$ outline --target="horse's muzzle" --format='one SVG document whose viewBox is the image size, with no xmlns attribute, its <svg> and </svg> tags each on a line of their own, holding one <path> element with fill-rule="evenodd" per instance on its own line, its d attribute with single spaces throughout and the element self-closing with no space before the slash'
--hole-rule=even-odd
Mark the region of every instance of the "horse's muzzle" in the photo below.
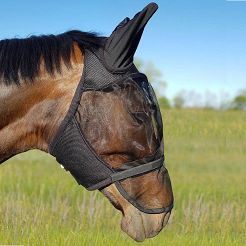
<svg viewBox="0 0 246 246">
<path fill-rule="evenodd" d="M 171 211 L 165 213 L 159 214 L 147 214 L 137 210 L 135 211 L 127 211 L 123 217 L 122 220 L 121 225 L 121 229 L 133 239 L 138 242 L 141 242 L 148 238 L 150 238 L 154 237 L 159 234 L 162 229 L 166 226 L 171 214 Z"/>
</svg>

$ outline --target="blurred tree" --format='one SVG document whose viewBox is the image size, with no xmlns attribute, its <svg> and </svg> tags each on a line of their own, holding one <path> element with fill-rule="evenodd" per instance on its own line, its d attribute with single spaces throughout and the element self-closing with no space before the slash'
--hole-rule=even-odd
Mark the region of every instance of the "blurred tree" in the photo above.
<svg viewBox="0 0 246 246">
<path fill-rule="evenodd" d="M 167 84 L 166 83 L 162 78 L 162 74 L 160 70 L 155 66 L 153 62 L 143 62 L 143 61 L 139 59 L 135 59 L 135 62 L 134 62 L 139 71 L 144 73 L 148 78 L 149 81 L 152 85 L 156 91 L 157 97 L 160 97 L 164 95 Z"/>
<path fill-rule="evenodd" d="M 208 109 L 210 110 L 215 108 L 219 106 L 219 104 L 218 99 L 216 94 L 208 90 L 206 92 L 205 90 L 204 97 L 204 103 L 203 107 L 204 109 Z"/>
<path fill-rule="evenodd" d="M 143 66 L 143 61 L 141 59 L 137 58 L 135 58 L 134 63 L 137 68 L 141 71 L 141 70 Z"/>
<path fill-rule="evenodd" d="M 169 101 L 166 97 L 162 96 L 158 98 L 158 101 L 160 108 L 167 108 L 165 109 L 170 108 L 171 108 L 170 102 Z"/>
<path fill-rule="evenodd" d="M 185 98 L 183 94 L 181 92 L 177 94 L 173 99 L 173 103 L 174 107 L 179 109 L 184 107 L 185 102 Z"/>
<path fill-rule="evenodd" d="M 228 110 L 230 108 L 231 102 L 230 97 L 228 93 L 224 91 L 223 90 L 220 94 L 220 98 L 219 109 L 224 110 Z"/>
<path fill-rule="evenodd" d="M 162 74 L 160 70 L 151 62 L 143 62 L 143 61 L 139 59 L 135 59 L 135 62 L 134 62 L 137 68 L 147 76 L 149 81 L 152 85 L 155 90 L 156 95 L 158 99 L 160 107 L 165 108 L 170 108 L 170 104 L 171 105 L 168 98 L 164 95 L 166 88 L 167 84 L 166 83 L 162 78 Z"/>
<path fill-rule="evenodd" d="M 240 92 L 239 95 L 234 98 L 232 102 L 232 107 L 233 109 L 246 110 L 246 90 L 244 90 Z"/>
</svg>

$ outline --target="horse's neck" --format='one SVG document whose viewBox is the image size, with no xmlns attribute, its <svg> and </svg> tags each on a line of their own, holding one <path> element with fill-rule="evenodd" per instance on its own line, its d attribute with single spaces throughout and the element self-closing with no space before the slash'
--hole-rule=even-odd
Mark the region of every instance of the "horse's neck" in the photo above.
<svg viewBox="0 0 246 246">
<path fill-rule="evenodd" d="M 15 85 L 11 86 L 5 86 L 0 82 L 0 163 L 14 155 L 31 149 L 40 149 L 48 152 L 48 146 L 55 134 L 68 109 L 81 76 L 83 69 L 83 60 L 81 54 L 79 53 L 81 57 L 73 64 L 73 68 L 69 70 L 64 66 L 62 74 L 53 78 L 51 78 L 43 73 L 32 85 L 23 82 L 19 88 Z"/>
</svg>

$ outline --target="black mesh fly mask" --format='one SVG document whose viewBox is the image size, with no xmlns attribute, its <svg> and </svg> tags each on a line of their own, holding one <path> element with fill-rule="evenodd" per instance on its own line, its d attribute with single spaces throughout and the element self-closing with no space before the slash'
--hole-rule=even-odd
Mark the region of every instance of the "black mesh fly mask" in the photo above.
<svg viewBox="0 0 246 246">
<path fill-rule="evenodd" d="M 150 4 L 140 12 L 131 20 L 127 18 L 120 23 L 109 38 L 105 38 L 104 47 L 96 50 L 92 50 L 85 49 L 84 54 L 84 58 L 85 64 L 82 76 L 67 114 L 59 128 L 55 137 L 49 147 L 49 151 L 66 170 L 70 172 L 79 184 L 90 190 L 101 189 L 113 183 L 114 183 L 123 197 L 140 210 L 146 213 L 158 213 L 169 212 L 172 208 L 173 204 L 167 207 L 158 207 L 153 201 L 144 202 L 134 193 L 127 189 L 127 180 L 136 179 L 140 178 L 144 175 L 152 175 L 161 186 L 163 181 L 160 172 L 164 174 L 167 171 L 163 164 L 164 160 L 163 127 L 161 115 L 157 100 L 154 92 L 145 75 L 140 73 L 133 64 L 133 57 L 145 26 L 151 17 L 157 9 L 157 4 Z M 131 160 L 116 168 L 111 166 L 97 154 L 94 147 L 87 130 L 89 126 L 94 135 L 98 132 L 98 136 L 100 136 L 100 129 L 93 129 L 93 119 L 102 120 L 102 129 L 108 134 L 107 129 L 109 122 L 103 121 L 104 115 L 99 114 L 106 109 L 100 111 L 101 100 L 107 101 L 109 97 L 115 99 L 115 104 L 111 105 L 108 111 L 112 118 L 111 120 L 118 120 L 124 127 L 124 117 L 132 117 L 136 124 L 141 120 L 142 124 L 148 124 L 145 122 L 151 122 L 155 137 L 156 147 L 154 153 L 135 160 Z M 132 105 L 127 98 L 133 96 L 140 98 L 139 102 L 146 110 L 145 114 L 136 111 L 132 114 L 131 109 Z M 126 114 L 117 119 L 114 119 L 114 111 L 115 107 L 124 107 Z M 88 106 L 83 99 L 89 95 L 92 99 L 92 103 Z"/>
</svg>

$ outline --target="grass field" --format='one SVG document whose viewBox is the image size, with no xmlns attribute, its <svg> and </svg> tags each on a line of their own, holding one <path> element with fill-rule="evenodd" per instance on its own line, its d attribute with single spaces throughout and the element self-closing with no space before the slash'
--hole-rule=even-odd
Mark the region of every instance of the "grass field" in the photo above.
<svg viewBox="0 0 246 246">
<path fill-rule="evenodd" d="M 171 176 L 175 198 L 175 206 L 169 224 L 157 237 L 146 241 L 143 245 L 216 245 L 246 245 L 246 112 L 238 111 L 221 112 L 200 110 L 172 110 L 163 111 L 165 127 L 165 148 L 167 164 Z M 137 245 L 120 230 L 120 220 L 121 216 L 99 192 L 88 192 L 83 188 L 77 185 L 71 176 L 57 165 L 54 159 L 46 154 L 37 151 L 33 151 L 14 157 L 0 167 L 0 244 L 47 245 Z"/>
</svg>

